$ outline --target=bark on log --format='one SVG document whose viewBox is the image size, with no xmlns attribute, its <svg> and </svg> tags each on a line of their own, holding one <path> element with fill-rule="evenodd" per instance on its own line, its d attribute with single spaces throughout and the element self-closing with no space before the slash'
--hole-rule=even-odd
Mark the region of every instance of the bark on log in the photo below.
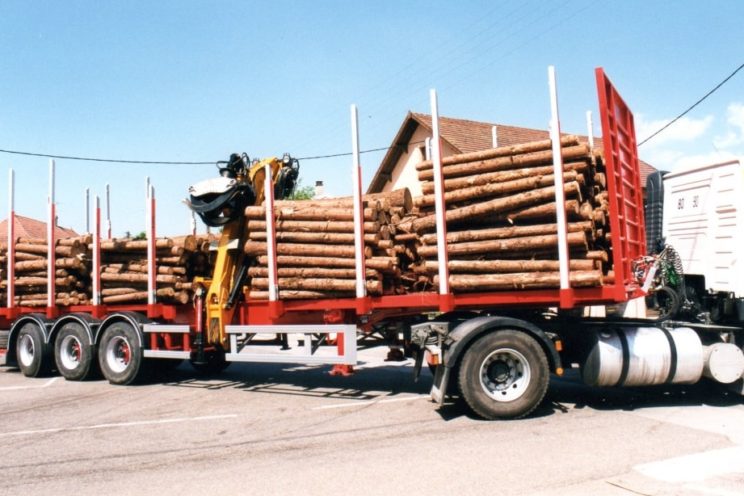
<svg viewBox="0 0 744 496">
<path fill-rule="evenodd" d="M 148 275 L 139 273 L 125 273 L 117 274 L 105 272 L 101 274 L 101 282 L 148 282 Z M 182 282 L 182 280 L 179 276 L 169 275 L 156 275 L 156 282 L 161 283 L 173 283 Z"/>
<path fill-rule="evenodd" d="M 459 163 L 442 168 L 443 179 L 452 178 L 490 172 L 523 168 L 529 166 L 552 164 L 553 157 L 551 149 L 537 152 L 519 155 L 507 156 L 474 162 Z M 562 149 L 562 157 L 565 162 L 569 162 L 589 158 L 589 147 L 585 145 L 570 146 Z M 419 181 L 433 180 L 433 168 L 418 172 Z"/>
<path fill-rule="evenodd" d="M 505 252 L 523 251 L 525 256 L 530 256 L 530 251 L 557 247 L 558 243 L 558 234 L 544 234 L 542 235 L 513 238 L 447 244 L 448 255 L 454 257 L 460 255 L 474 255 L 487 253 L 495 256 Z M 567 243 L 569 247 L 587 248 L 587 239 L 585 231 L 567 232 Z M 427 245 L 417 248 L 418 256 L 429 257 L 437 255 L 437 245 Z"/>
<path fill-rule="evenodd" d="M 277 282 L 280 289 L 320 291 L 355 291 L 356 287 L 356 280 L 320 278 L 322 279 L 293 278 L 279 278 Z M 375 280 L 366 280 L 367 293 L 377 295 L 382 294 L 382 282 Z M 266 289 L 270 286 L 267 278 L 253 278 L 251 281 L 251 287 L 257 289 Z"/>
<path fill-rule="evenodd" d="M 548 219 L 555 220 L 556 212 L 555 202 L 552 202 L 532 207 L 528 207 L 516 210 L 500 217 L 511 222 L 518 221 L 542 219 Z M 579 217 L 579 202 L 576 200 L 566 200 L 565 205 L 566 213 L 570 216 Z"/>
<path fill-rule="evenodd" d="M 353 291 L 338 292 L 340 291 L 329 292 L 297 290 L 284 290 L 280 289 L 278 293 L 279 300 L 317 299 L 346 298 L 355 297 L 355 292 Z M 250 290 L 248 297 L 251 299 L 264 300 L 269 300 L 269 291 Z"/>
<path fill-rule="evenodd" d="M 106 240 L 101 242 L 101 251 L 146 251 L 148 246 L 148 240 Z M 174 245 L 173 240 L 169 238 L 160 238 L 155 240 L 155 245 L 156 249 L 171 249 Z"/>
<path fill-rule="evenodd" d="M 277 276 L 281 278 L 289 277 L 292 278 L 318 278 L 341 279 L 356 279 L 356 269 L 334 268 L 308 267 L 281 267 L 277 269 Z M 268 278 L 268 267 L 253 266 L 249 268 L 248 273 L 249 277 Z M 366 271 L 366 278 L 371 279 L 379 279 L 381 274 L 377 271 L 368 269 Z"/>
<path fill-rule="evenodd" d="M 276 220 L 275 227 L 277 232 L 300 232 L 323 233 L 354 233 L 354 225 L 353 221 L 304 221 Z M 249 232 L 266 231 L 266 225 L 264 220 L 249 220 L 248 225 Z M 381 227 L 378 222 L 364 222 L 364 229 L 365 233 L 374 233 L 379 232 Z"/>
<path fill-rule="evenodd" d="M 25 243 L 16 243 L 16 256 L 20 252 L 22 252 L 39 255 L 46 256 L 48 252 L 46 245 L 42 245 Z M 69 246 L 55 245 L 55 254 L 64 257 L 74 257 L 85 253 L 85 247 L 79 244 L 76 246 Z"/>
<path fill-rule="evenodd" d="M 337 221 L 353 221 L 353 209 L 345 208 L 291 207 L 274 207 L 275 215 L 278 220 L 293 220 L 326 221 L 330 220 Z M 245 216 L 251 220 L 260 220 L 265 219 L 265 208 L 261 206 L 250 206 L 245 208 Z M 371 208 L 365 208 L 363 211 L 363 219 L 366 221 L 373 221 L 377 220 L 378 210 Z"/>
<path fill-rule="evenodd" d="M 449 282 L 451 290 L 458 292 L 481 291 L 493 291 L 514 289 L 560 288 L 560 275 L 556 272 L 525 272 L 523 273 L 493 274 L 467 275 L 463 274 L 450 275 Z M 597 270 L 589 271 L 574 271 L 569 274 L 570 285 L 575 288 L 600 286 L 602 282 L 602 272 Z M 438 276 L 434 276 L 434 284 L 438 284 Z"/>
<path fill-rule="evenodd" d="M 550 234 L 556 233 L 558 228 L 554 222 L 549 224 L 542 224 L 522 226 L 515 226 L 499 228 L 476 229 L 465 231 L 448 232 L 446 238 L 447 243 L 460 243 L 464 242 L 503 239 Z M 567 223 L 567 232 L 591 231 L 592 227 L 592 223 L 588 221 L 581 222 L 571 222 Z M 437 241 L 437 234 L 427 234 L 420 237 L 421 242 L 428 245 L 436 245 Z"/>
<path fill-rule="evenodd" d="M 449 260 L 448 266 L 451 273 L 471 273 L 475 274 L 500 273 L 539 272 L 551 272 L 559 270 L 559 261 L 555 260 L 471 260 L 464 261 L 456 260 Z M 570 259 L 568 268 L 572 271 L 583 271 L 592 270 L 597 268 L 593 260 Z M 423 271 L 433 274 L 437 273 L 439 265 L 437 261 L 427 261 L 422 265 Z"/>
<path fill-rule="evenodd" d="M 301 256 L 285 256 L 281 255 L 277 257 L 277 263 L 279 267 L 320 267 L 355 268 L 355 258 L 349 258 L 323 257 Z M 370 257 L 365 260 L 365 264 L 368 269 L 378 270 L 385 272 L 392 270 L 396 266 L 398 262 L 396 258 L 386 257 Z M 258 264 L 264 266 L 268 265 L 268 258 L 265 254 L 257 257 Z"/>
<path fill-rule="evenodd" d="M 16 262 L 15 265 L 15 270 L 18 272 L 37 270 L 43 270 L 47 268 L 47 258 L 42 259 Z M 87 270 L 82 261 L 78 258 L 57 258 L 55 261 L 55 267 L 59 269 L 67 269 L 79 271 Z"/>
<path fill-rule="evenodd" d="M 277 255 L 318 256 L 349 258 L 355 258 L 355 246 L 337 245 L 299 244 L 287 243 L 277 243 L 276 248 Z M 267 243 L 248 240 L 244 246 L 244 251 L 247 255 L 254 256 L 259 256 L 267 253 Z M 365 257 L 371 257 L 372 251 L 369 247 L 365 247 L 364 250 Z"/>
<path fill-rule="evenodd" d="M 548 150 L 552 148 L 552 141 L 549 139 L 503 147 L 499 147 L 491 149 L 467 153 L 457 154 L 442 158 L 442 164 L 443 166 L 483 160 L 494 158 L 535 152 L 543 150 Z M 561 147 L 577 145 L 579 141 L 577 136 L 569 135 L 561 138 Z M 425 160 L 416 165 L 416 169 L 419 171 L 430 169 L 434 166 L 432 160 Z"/>
<path fill-rule="evenodd" d="M 276 233 L 276 242 L 283 242 L 304 243 L 315 244 L 322 243 L 335 244 L 354 244 L 354 233 L 322 233 L 282 231 Z M 249 233 L 249 239 L 256 241 L 265 241 L 267 236 L 265 231 L 255 231 Z M 375 244 L 379 242 L 379 234 L 372 233 L 364 235 L 364 239 L 366 243 L 371 243 Z"/>
</svg>

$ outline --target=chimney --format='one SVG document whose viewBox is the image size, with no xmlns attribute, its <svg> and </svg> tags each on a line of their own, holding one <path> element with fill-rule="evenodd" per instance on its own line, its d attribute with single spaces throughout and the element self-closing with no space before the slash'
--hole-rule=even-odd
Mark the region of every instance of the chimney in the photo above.
<svg viewBox="0 0 744 496">
<path fill-rule="evenodd" d="M 325 194 L 324 191 L 324 185 L 323 181 L 319 180 L 315 182 L 314 193 L 314 198 L 323 198 Z"/>
</svg>

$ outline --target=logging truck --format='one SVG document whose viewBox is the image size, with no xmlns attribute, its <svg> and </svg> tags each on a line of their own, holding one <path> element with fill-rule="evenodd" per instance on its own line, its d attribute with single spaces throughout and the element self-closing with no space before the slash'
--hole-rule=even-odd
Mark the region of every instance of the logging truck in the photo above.
<svg viewBox="0 0 744 496">
<path fill-rule="evenodd" d="M 6 329 L 5 362 L 30 377 L 57 372 L 69 380 L 83 380 L 99 372 L 112 384 L 127 385 L 187 359 L 199 371 L 217 373 L 233 362 L 329 364 L 333 374 L 352 374 L 358 345 L 375 338 L 413 357 L 416 376 L 426 361 L 434 375 L 430 396 L 437 404 L 460 396 L 475 413 L 490 420 L 528 416 L 543 401 L 551 377 L 577 366 L 585 383 L 597 386 L 631 386 L 696 383 L 704 377 L 726 384 L 741 384 L 744 367 L 744 303 L 732 293 L 712 294 L 699 282 L 680 286 L 684 277 L 669 248 L 660 254 L 647 255 L 642 191 L 632 113 L 600 67 L 595 71 L 602 128 L 602 147 L 560 133 L 554 74 L 551 67 L 551 139 L 441 158 L 436 94 L 432 92 L 432 157 L 416 166 L 424 195 L 413 199 L 406 189 L 372 195 L 362 195 L 356 111 L 352 106 L 352 197 L 301 202 L 286 199 L 298 177 L 299 163 L 289 155 L 252 162 L 243 154 L 219 164 L 219 175 L 190 187 L 188 205 L 207 225 L 222 228 L 220 238 L 198 257 L 193 240 L 176 242 L 156 238 L 154 190 L 148 194 L 148 225 L 146 242 L 101 240 L 100 209 L 95 209 L 94 232 L 75 256 L 70 256 L 71 241 L 56 240 L 51 227 L 44 241 L 18 243 L 10 221 L 3 288 L 7 303 L 0 311 L 0 329 Z M 656 295 L 657 317 L 585 317 L 588 307 L 619 306 Z M 46 292 L 29 290 L 40 281 L 22 281 L 17 271 L 29 270 L 27 260 L 46 271 Z M 707 304 L 682 312 L 669 301 L 688 298 L 692 287 Z M 84 296 L 60 292 L 75 285 Z M 54 219 L 54 199 L 50 192 L 50 219 Z"/>
</svg>

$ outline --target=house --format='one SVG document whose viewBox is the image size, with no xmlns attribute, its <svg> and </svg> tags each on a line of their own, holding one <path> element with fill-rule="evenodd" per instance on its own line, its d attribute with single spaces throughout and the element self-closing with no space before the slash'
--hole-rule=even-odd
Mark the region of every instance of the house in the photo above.
<svg viewBox="0 0 744 496">
<path fill-rule="evenodd" d="M 47 235 L 47 223 L 27 217 L 15 214 L 15 221 L 14 228 L 16 237 L 41 239 L 45 239 Z M 55 237 L 58 239 L 80 236 L 74 230 L 57 226 L 55 226 Z M 0 224 L 0 243 L 7 244 L 8 232 L 8 219 L 4 219 Z"/>
<path fill-rule="evenodd" d="M 432 135 L 431 115 L 409 112 L 381 163 L 368 188 L 368 193 L 384 192 L 408 186 L 413 196 L 421 195 L 421 186 L 414 166 L 425 158 L 425 140 Z M 464 153 L 493 148 L 492 128 L 496 127 L 497 141 L 499 146 L 508 146 L 533 141 L 549 139 L 549 131 L 445 117 L 440 117 L 440 129 L 442 156 Z M 645 194 L 646 177 L 656 169 L 641 160 L 641 179 Z M 601 138 L 595 138 L 595 146 L 602 146 Z M 588 141 L 587 136 L 578 136 L 583 143 Z"/>
</svg>

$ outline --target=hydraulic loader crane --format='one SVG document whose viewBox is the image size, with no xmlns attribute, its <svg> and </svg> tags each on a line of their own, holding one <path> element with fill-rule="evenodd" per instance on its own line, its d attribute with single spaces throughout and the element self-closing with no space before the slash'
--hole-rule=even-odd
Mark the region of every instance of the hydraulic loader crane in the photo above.
<svg viewBox="0 0 744 496">
<path fill-rule="evenodd" d="M 227 342 L 225 326 L 232 324 L 237 302 L 242 294 L 246 279 L 248 266 L 242 247 L 247 237 L 247 222 L 244 216 L 244 207 L 262 204 L 265 194 L 264 188 L 267 163 L 271 171 L 275 199 L 282 199 L 291 195 L 296 185 L 299 173 L 299 162 L 286 153 L 282 158 L 272 157 L 251 162 L 246 154 L 232 154 L 229 161 L 218 163 L 220 176 L 197 183 L 189 189 L 190 199 L 187 203 L 192 210 L 197 213 L 206 225 L 223 229 L 218 244 L 212 278 L 196 278 L 194 282 L 203 288 L 196 291 L 197 314 L 202 309 L 202 314 L 195 344 L 196 351 L 192 359 L 194 365 L 212 368 L 224 366 L 224 349 Z"/>
</svg>

